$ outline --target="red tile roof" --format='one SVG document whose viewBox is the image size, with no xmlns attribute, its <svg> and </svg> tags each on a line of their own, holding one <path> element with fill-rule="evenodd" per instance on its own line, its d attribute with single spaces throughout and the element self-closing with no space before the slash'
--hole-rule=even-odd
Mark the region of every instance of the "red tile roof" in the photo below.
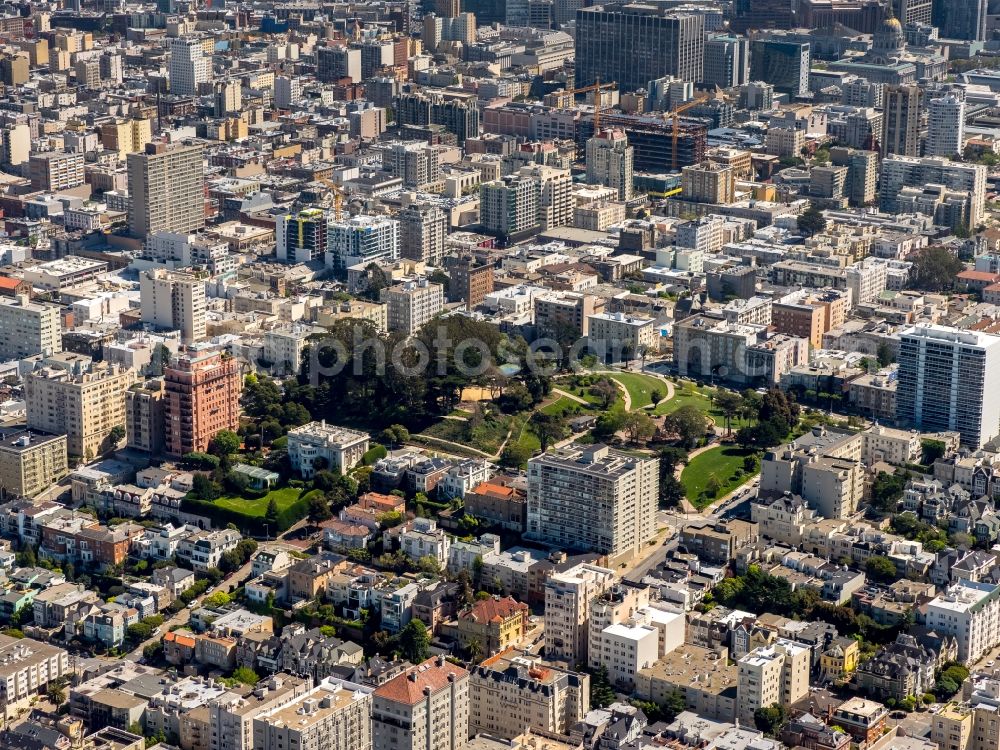
<svg viewBox="0 0 1000 750">
<path fill-rule="evenodd" d="M 469 618 L 479 622 L 491 622 L 507 620 L 518 613 L 525 614 L 529 609 L 527 605 L 517 601 L 511 597 L 506 597 L 501 599 L 492 598 L 479 601 L 473 604 L 471 608 L 462 614 L 462 618 Z"/>
<path fill-rule="evenodd" d="M 424 691 L 425 687 L 430 689 L 432 693 L 449 687 L 449 676 L 453 674 L 456 681 L 468 677 L 469 673 L 463 668 L 439 657 L 434 657 L 379 686 L 374 693 L 377 698 L 408 705 L 414 705 L 425 698 Z"/>
<path fill-rule="evenodd" d="M 6 277 L 0 276 L 0 288 L 5 289 L 16 289 L 19 284 L 23 283 L 23 280 L 15 278 L 10 277 Z"/>
</svg>

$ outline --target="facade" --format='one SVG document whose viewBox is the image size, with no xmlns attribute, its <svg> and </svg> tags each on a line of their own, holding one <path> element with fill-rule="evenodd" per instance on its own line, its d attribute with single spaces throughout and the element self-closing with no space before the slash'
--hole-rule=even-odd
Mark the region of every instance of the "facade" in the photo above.
<svg viewBox="0 0 1000 750">
<path fill-rule="evenodd" d="M 640 550 L 656 533 L 656 514 L 659 486 L 657 460 L 641 459 L 597 443 L 597 445 L 574 445 L 552 450 L 528 461 L 527 536 L 563 549 L 575 549 L 615 556 Z"/>
<path fill-rule="evenodd" d="M 418 281 L 407 282 L 383 289 L 381 293 L 381 301 L 387 304 L 387 324 L 389 332 L 400 332 L 409 336 L 414 334 L 443 311 L 444 307 L 443 286 L 422 279 Z"/>
<path fill-rule="evenodd" d="M 53 152 L 32 154 L 28 161 L 28 169 L 32 187 L 38 190 L 49 192 L 55 192 L 81 186 L 84 182 L 84 157 L 83 153 L 57 151 Z"/>
<path fill-rule="evenodd" d="M 929 432 L 956 431 L 961 433 L 961 444 L 978 448 L 996 436 L 1000 428 L 1000 336 L 936 326 L 916 326 L 900 333 L 899 367 L 896 392 L 897 420 L 902 424 Z"/>
<path fill-rule="evenodd" d="M 1000 637 L 1000 587 L 992 584 L 962 580 L 947 587 L 944 592 L 926 605 L 926 623 L 928 628 L 943 636 L 952 636 L 957 640 L 957 659 L 966 664 L 975 663 L 994 647 Z"/>
<path fill-rule="evenodd" d="M 3 707 L 3 717 L 9 720 L 27 708 L 32 699 L 43 693 L 50 682 L 70 674 L 69 655 L 63 649 L 28 638 L 18 639 L 5 635 L 0 635 L 0 703 Z"/>
<path fill-rule="evenodd" d="M 928 128 L 924 151 L 924 156 L 937 156 L 949 158 L 963 153 L 965 127 L 965 101 L 961 93 L 949 93 L 941 97 L 931 98 L 928 102 Z"/>
<path fill-rule="evenodd" d="M 186 96 L 199 94 L 199 87 L 209 81 L 211 73 L 211 58 L 205 54 L 205 42 L 202 38 L 195 36 L 186 36 L 169 40 L 169 73 L 171 93 Z"/>
<path fill-rule="evenodd" d="M 602 131 L 587 141 L 586 157 L 587 179 L 588 183 L 609 186 L 617 191 L 617 200 L 628 201 L 633 196 L 634 148 L 628 145 L 628 139 L 624 131 L 611 129 Z"/>
<path fill-rule="evenodd" d="M 499 181 L 483 184 L 481 188 L 481 220 L 484 230 L 489 233 L 504 236 L 518 235 L 538 227 L 539 204 L 538 185 L 528 177 L 511 175 L 503 178 Z"/>
<path fill-rule="evenodd" d="M 773 39 L 763 38 L 752 40 L 750 46 L 750 79 L 754 81 L 765 81 L 773 86 L 775 91 L 785 93 L 794 97 L 806 94 L 809 90 L 809 73 L 811 57 L 810 44 Z"/>
<path fill-rule="evenodd" d="M 33 356 L 40 354 L 49 355 L 62 351 L 62 326 L 58 307 L 50 304 L 31 302 L 27 294 L 11 298 L 0 298 L 0 360 L 5 361 Z"/>
<path fill-rule="evenodd" d="M 738 695 L 737 718 L 740 722 L 753 723 L 755 710 L 778 704 L 787 708 L 808 695 L 811 660 L 811 649 L 804 645 L 780 638 L 774 645 L 755 649 L 739 660 L 737 691 Z"/>
<path fill-rule="evenodd" d="M 164 382 L 161 378 L 145 382 L 135 384 L 126 391 L 126 437 L 127 447 L 157 455 L 163 450 L 165 425 L 164 414 Z"/>
<path fill-rule="evenodd" d="M 448 230 L 448 216 L 440 207 L 412 203 L 402 209 L 396 218 L 399 222 L 400 232 L 400 257 L 421 261 L 438 267 L 444 258 L 444 243 Z"/>
<path fill-rule="evenodd" d="M 620 358 L 627 360 L 655 350 L 659 334 L 659 330 L 654 319 L 628 315 L 620 313 L 600 313 L 589 317 L 588 336 L 592 346 L 605 352 L 605 357 L 611 356 L 615 362 Z"/>
<path fill-rule="evenodd" d="M 459 666 L 445 661 L 443 657 L 435 657 L 409 669 L 379 686 L 373 694 L 372 717 L 373 750 L 459 750 L 467 744 L 469 735 L 469 672 Z"/>
<path fill-rule="evenodd" d="M 749 82 L 750 58 L 750 43 L 747 38 L 735 35 L 713 35 L 706 39 L 704 47 L 704 64 L 702 81 L 707 84 L 718 86 L 724 89 L 743 85 Z"/>
<path fill-rule="evenodd" d="M 321 465 L 327 470 L 345 474 L 359 462 L 369 446 L 369 438 L 367 434 L 328 424 L 324 421 L 307 424 L 290 430 L 288 434 L 288 452 L 293 470 L 305 478 L 311 478 Z"/>
<path fill-rule="evenodd" d="M 652 7 L 610 3 L 604 5 L 578 9 L 576 14 L 575 57 L 578 66 L 575 76 L 576 87 L 589 86 L 597 80 L 617 82 L 621 90 L 645 89 L 649 82 L 669 75 L 687 81 L 702 81 L 704 45 L 704 18 L 700 14 L 666 12 Z"/>
<path fill-rule="evenodd" d="M 201 229 L 205 223 L 205 208 L 203 147 L 199 145 L 168 145 L 158 142 L 146 144 L 145 153 L 131 153 L 127 155 L 128 189 L 129 193 L 128 214 L 129 232 L 136 237 L 143 238 L 152 233 L 162 231 L 184 233 Z"/>
<path fill-rule="evenodd" d="M 142 313 L 142 322 L 157 329 L 176 330 L 180 332 L 183 344 L 193 344 L 206 337 L 206 306 L 205 281 L 195 274 L 161 269 L 153 269 L 140 273 L 140 298 Z"/>
<path fill-rule="evenodd" d="M 603 593 L 611 589 L 615 582 L 615 572 L 609 569 L 587 564 L 580 564 L 560 573 L 555 573 L 546 580 L 544 587 L 544 631 L 546 635 L 546 658 L 551 661 L 564 662 L 569 665 L 587 663 L 589 651 L 589 623 L 592 603 Z"/>
<path fill-rule="evenodd" d="M 253 717 L 253 749 L 258 750 L 286 750 L 290 748 L 326 748 L 341 750 L 372 750 L 371 724 L 372 688 L 328 676 L 315 687 L 286 704 Z"/>
<path fill-rule="evenodd" d="M 325 259 L 327 236 L 327 223 L 326 212 L 321 209 L 306 209 L 293 216 L 289 214 L 279 215 L 276 220 L 276 256 L 278 260 L 290 263 L 305 263 Z"/>
<path fill-rule="evenodd" d="M 353 265 L 395 260 L 399 257 L 399 222 L 390 218 L 359 215 L 342 220 L 331 220 L 328 226 L 325 259 L 327 267 L 333 269 L 335 273 L 343 274 Z"/>
<path fill-rule="evenodd" d="M 164 370 L 165 392 L 164 396 L 165 452 L 171 455 L 183 455 L 192 451 L 201 452 L 206 450 L 211 439 L 221 430 L 235 431 L 239 425 L 239 399 L 242 383 L 238 364 L 235 359 L 217 351 L 209 350 L 202 352 L 190 351 L 179 354 L 175 361 Z"/>
<path fill-rule="evenodd" d="M 734 199 L 735 183 L 734 171 L 731 166 L 714 162 L 705 162 L 697 165 L 687 166 L 682 169 L 682 194 L 685 200 L 703 203 L 720 204 L 732 203 Z"/>
<path fill-rule="evenodd" d="M 0 433 L 0 486 L 9 494 L 32 497 L 51 487 L 68 474 L 67 455 L 67 437 L 63 435 L 50 435 L 24 430 L 14 430 Z"/>
<path fill-rule="evenodd" d="M 111 447 L 109 437 L 114 428 L 125 426 L 125 392 L 135 380 L 134 371 L 107 364 L 87 364 L 86 368 L 70 365 L 64 367 L 53 365 L 38 367 L 25 377 L 25 394 L 28 428 L 54 434 L 65 434 L 67 438 L 67 449 L 70 455 L 93 459 Z"/>
<path fill-rule="evenodd" d="M 883 121 L 884 132 L 882 139 L 882 154 L 896 154 L 912 157 L 920 157 L 920 137 L 922 124 L 927 115 L 923 105 L 924 93 L 922 89 L 914 85 L 889 87 L 886 92 Z"/>
</svg>

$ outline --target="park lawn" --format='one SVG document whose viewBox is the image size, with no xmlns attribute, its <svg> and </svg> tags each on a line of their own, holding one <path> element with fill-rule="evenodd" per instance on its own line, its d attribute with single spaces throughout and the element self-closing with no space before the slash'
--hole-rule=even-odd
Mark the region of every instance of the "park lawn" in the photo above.
<svg viewBox="0 0 1000 750">
<path fill-rule="evenodd" d="M 659 379 L 651 376 L 637 373 L 616 373 L 608 376 L 620 383 L 627 391 L 630 398 L 632 411 L 652 405 L 651 393 L 656 389 L 663 397 L 667 394 L 667 385 Z"/>
<path fill-rule="evenodd" d="M 467 420 L 449 419 L 442 419 L 418 434 L 460 444 L 491 455 L 497 451 L 507 435 L 511 422 L 511 418 L 503 415 L 492 414 L 478 421 L 475 426 Z"/>
<path fill-rule="evenodd" d="M 272 491 L 260 498 L 250 499 L 239 496 L 222 496 L 213 501 L 214 505 L 251 517 L 262 518 L 265 514 L 271 499 L 275 500 L 279 513 L 291 506 L 299 499 L 302 492 L 302 488 L 285 487 Z"/>
<path fill-rule="evenodd" d="M 753 451 L 730 446 L 717 446 L 692 458 L 682 471 L 680 480 L 689 501 L 698 509 L 705 507 L 717 499 L 729 493 L 752 478 L 753 474 L 743 473 L 743 460 L 748 455 L 752 455 Z M 705 489 L 713 476 L 721 486 L 717 495 L 710 497 L 705 495 Z M 734 475 L 739 470 L 740 476 L 734 479 Z"/>
<path fill-rule="evenodd" d="M 572 416 L 575 412 L 586 413 L 591 410 L 589 406 L 564 396 L 561 396 L 556 400 L 538 410 L 542 413 L 551 416 L 567 416 L 568 412 Z"/>
<path fill-rule="evenodd" d="M 706 388 L 699 389 L 687 384 L 680 386 L 675 384 L 673 398 L 659 403 L 652 413 L 659 415 L 665 415 L 670 414 L 684 406 L 693 405 L 713 420 L 717 426 L 725 428 L 725 415 L 717 408 L 712 400 L 712 395 L 716 389 Z M 738 416 L 731 419 L 731 427 L 734 431 L 750 424 L 748 420 Z"/>
</svg>

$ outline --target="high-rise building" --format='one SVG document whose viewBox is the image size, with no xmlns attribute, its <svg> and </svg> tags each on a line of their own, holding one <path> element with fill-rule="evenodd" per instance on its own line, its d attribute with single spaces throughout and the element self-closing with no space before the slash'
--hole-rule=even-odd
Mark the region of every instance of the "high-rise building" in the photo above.
<svg viewBox="0 0 1000 750">
<path fill-rule="evenodd" d="M 396 260 L 399 256 L 399 224 L 397 220 L 376 216 L 358 215 L 340 220 L 330 220 L 327 229 L 326 266 L 339 274 L 345 274 L 348 268 L 356 264 Z"/>
<path fill-rule="evenodd" d="M 601 131 L 587 141 L 586 154 L 587 183 L 609 186 L 618 191 L 617 200 L 626 201 L 632 199 L 633 189 L 634 148 L 629 145 L 625 131 L 608 129 Z"/>
<path fill-rule="evenodd" d="M 897 397 L 897 422 L 924 431 L 959 431 L 962 444 L 977 449 L 1000 433 L 1000 336 L 940 326 L 921 325 L 905 330 L 900 334 Z"/>
<path fill-rule="evenodd" d="M 687 166 L 682 169 L 682 195 L 685 200 L 702 203 L 721 204 L 731 203 L 734 199 L 735 181 L 733 167 L 724 164 L 708 161 L 697 165 Z"/>
<path fill-rule="evenodd" d="M 809 75 L 811 55 L 810 43 L 785 41 L 778 39 L 753 39 L 750 46 L 750 78 L 755 81 L 763 81 L 773 85 L 775 90 L 794 97 L 806 95 L 809 90 Z"/>
<path fill-rule="evenodd" d="M 25 377 L 25 395 L 28 427 L 50 433 L 67 435 L 67 447 L 69 454 L 91 460 L 113 446 L 108 438 L 115 427 L 125 427 L 125 392 L 135 380 L 135 371 L 115 365 L 92 363 L 89 358 L 70 354 L 59 354 L 47 358 Z"/>
<path fill-rule="evenodd" d="M 275 709 L 291 704 L 312 688 L 312 680 L 308 677 L 299 677 L 280 672 L 262 680 L 257 685 L 255 690 L 243 692 L 229 691 L 207 701 L 208 717 L 208 726 L 202 729 L 202 736 L 212 738 L 201 742 L 210 750 L 256 750 L 254 720 Z M 316 745 L 324 748 L 328 745 Z"/>
<path fill-rule="evenodd" d="M 729 88 L 744 85 L 749 81 L 750 59 L 750 48 L 749 41 L 745 36 L 727 35 L 710 36 L 704 43 L 704 60 L 702 82 L 723 88 Z"/>
<path fill-rule="evenodd" d="M 402 257 L 418 260 L 434 266 L 439 266 L 444 256 L 444 244 L 448 231 L 448 215 L 439 207 L 414 201 L 402 209 L 397 216 L 400 228 L 400 253 Z"/>
<path fill-rule="evenodd" d="M 401 332 L 408 336 L 412 335 L 441 312 L 444 306 L 444 296 L 442 286 L 423 279 L 419 281 L 409 281 L 383 289 L 381 293 L 381 301 L 387 304 L 387 324 L 389 332 Z"/>
<path fill-rule="evenodd" d="M 640 458 L 600 445 L 574 445 L 552 450 L 528 461 L 527 528 L 526 536 L 565 549 L 577 549 L 614 556 L 640 550 L 656 533 L 656 514 L 659 483 L 657 460 Z"/>
<path fill-rule="evenodd" d="M 481 188 L 481 221 L 484 231 L 501 236 L 510 237 L 538 228 L 539 208 L 538 186 L 535 181 L 526 176 L 516 175 L 509 175 L 497 181 L 483 184 Z"/>
<path fill-rule="evenodd" d="M 616 82 L 622 91 L 644 89 L 650 81 L 670 75 L 685 81 L 701 81 L 704 58 L 704 18 L 701 14 L 673 12 L 647 5 L 609 3 L 579 9 L 576 15 L 575 82 L 578 87 L 594 84 L 598 78 L 605 82 Z"/>
<path fill-rule="evenodd" d="M 423 91 L 400 95 L 395 101 L 397 123 L 401 126 L 410 125 L 422 126 L 433 125 L 441 125 L 455 135 L 459 145 L 464 144 L 466 138 L 478 137 L 480 127 L 478 102 L 475 96 L 441 91 Z M 380 102 L 373 99 L 381 107 Z"/>
<path fill-rule="evenodd" d="M 190 452 L 205 452 L 212 437 L 223 429 L 235 431 L 239 425 L 239 397 L 241 389 L 241 377 L 237 360 L 217 351 L 183 351 L 164 372 L 165 389 L 164 404 L 165 438 L 165 452 L 171 455 L 183 455 Z"/>
<path fill-rule="evenodd" d="M 933 25 L 938 27 L 941 38 L 975 41 L 981 41 L 986 40 L 987 0 L 933 0 Z"/>
<path fill-rule="evenodd" d="M 926 626 L 941 635 L 954 637 L 957 642 L 957 656 L 959 661 L 966 664 L 973 664 L 991 650 L 1000 638 L 1000 586 L 986 581 L 980 582 L 964 579 L 947 587 L 944 592 L 926 605 Z"/>
<path fill-rule="evenodd" d="M 0 130 L 0 164 L 15 166 L 29 162 L 31 146 L 31 129 L 27 122 L 13 122 L 7 119 Z"/>
<path fill-rule="evenodd" d="M 918 24 L 931 25 L 933 18 L 933 0 L 893 0 L 892 4 L 895 16 L 904 27 L 910 24 Z"/>
<path fill-rule="evenodd" d="M 842 147 L 834 147 L 830 149 L 831 164 L 848 167 L 848 171 L 846 183 L 846 192 L 849 202 L 853 206 L 865 206 L 873 204 L 876 198 L 878 155 L 875 151 L 853 149 Z"/>
<path fill-rule="evenodd" d="M 943 96 L 931 98 L 928 103 L 928 129 L 924 152 L 924 156 L 935 156 L 950 157 L 962 154 L 965 130 L 965 102 L 963 93 L 949 92 Z"/>
<path fill-rule="evenodd" d="M 984 165 L 955 162 L 939 157 L 914 158 L 905 156 L 891 155 L 882 160 L 880 182 L 880 207 L 882 211 L 896 213 L 902 189 L 906 187 L 923 187 L 929 185 L 938 185 L 953 191 L 967 192 L 969 204 L 965 229 L 972 229 L 982 221 L 985 208 L 986 169 Z"/>
<path fill-rule="evenodd" d="M 301 210 L 297 215 L 278 215 L 276 222 L 276 259 L 290 263 L 305 263 L 325 259 L 327 236 L 327 221 L 326 212 L 318 207 Z"/>
<path fill-rule="evenodd" d="M 447 266 L 449 275 L 448 294 L 449 302 L 465 301 L 467 310 L 472 310 L 482 303 L 487 295 L 494 291 L 494 267 L 488 263 L 480 263 L 473 257 L 452 257 Z"/>
<path fill-rule="evenodd" d="M 274 103 L 276 107 L 284 109 L 291 108 L 301 97 L 301 79 L 296 76 L 276 76 L 274 84 Z"/>
<path fill-rule="evenodd" d="M 439 150 L 432 146 L 417 142 L 395 142 L 383 154 L 383 167 L 393 175 L 402 179 L 405 187 L 418 187 L 437 182 L 441 179 L 441 168 L 439 162 Z"/>
<path fill-rule="evenodd" d="M 101 124 L 100 133 L 101 142 L 105 150 L 112 151 L 117 151 L 121 154 L 125 154 L 144 151 L 146 144 L 152 140 L 151 121 L 147 118 L 140 118 L 136 119 L 123 119 Z"/>
<path fill-rule="evenodd" d="M 733 10 L 734 16 L 731 24 L 733 31 L 743 34 L 752 29 L 788 29 L 793 27 L 795 20 L 792 5 L 784 0 L 738 0 L 734 3 Z"/>
<path fill-rule="evenodd" d="M 316 686 L 288 703 L 257 715 L 253 720 L 253 750 L 287 750 L 291 748 L 325 748 L 341 750 L 372 750 L 371 708 L 373 688 L 328 676 Z"/>
<path fill-rule="evenodd" d="M 162 452 L 164 445 L 164 382 L 161 377 L 131 386 L 126 392 L 126 444 L 130 448 L 156 455 Z"/>
<path fill-rule="evenodd" d="M 558 227 L 571 225 L 573 217 L 572 179 L 569 170 L 541 165 L 522 166 L 518 174 L 535 182 L 538 199 L 538 226 L 542 231 Z"/>
<path fill-rule="evenodd" d="M 29 296 L 23 295 L 11 298 L 0 298 L 0 360 L 7 361 L 29 357 L 41 354 L 50 355 L 62 351 L 62 325 L 58 306 L 51 304 L 30 301 Z"/>
<path fill-rule="evenodd" d="M 129 231 L 132 235 L 143 238 L 156 231 L 187 232 L 199 229 L 205 225 L 203 148 L 200 144 L 168 146 L 164 143 L 148 143 L 144 153 L 129 153 L 127 159 L 129 201 L 128 208 Z"/>
<path fill-rule="evenodd" d="M 8 495 L 32 497 L 50 488 L 68 474 L 67 449 L 67 435 L 49 435 L 19 428 L 0 432 L 0 486 Z"/>
<path fill-rule="evenodd" d="M 183 344 L 192 344 L 206 338 L 206 303 L 205 280 L 192 273 L 168 270 L 160 268 L 140 272 L 140 298 L 142 322 L 159 329 L 180 331 Z"/>
<path fill-rule="evenodd" d="M 373 750 L 461 750 L 469 741 L 469 672 L 439 656 L 428 660 L 387 681 L 378 687 L 373 694 L 372 715 Z"/>
<path fill-rule="evenodd" d="M 32 154 L 29 159 L 29 175 L 33 189 L 50 192 L 54 192 L 77 187 L 83 184 L 85 179 L 84 170 L 84 153 L 58 151 L 52 152 Z"/>
<path fill-rule="evenodd" d="M 185 35 L 180 37 L 170 38 L 169 43 L 169 76 L 171 93 L 184 96 L 190 96 L 197 95 L 199 86 L 209 81 L 211 77 L 211 58 L 206 56 L 203 38 Z"/>
<path fill-rule="evenodd" d="M 920 133 L 924 116 L 922 109 L 923 91 L 919 86 L 890 87 L 886 92 L 883 119 L 884 130 L 881 145 L 883 154 L 898 154 L 908 156 L 920 156 Z"/>
<path fill-rule="evenodd" d="M 361 50 L 342 46 L 333 46 L 331 47 L 320 47 L 316 50 L 317 62 L 317 78 L 324 82 L 336 82 L 348 77 L 354 84 L 362 81 L 362 55 Z"/>
<path fill-rule="evenodd" d="M 562 572 L 556 572 L 544 582 L 544 623 L 546 658 L 551 661 L 562 661 L 572 665 L 589 663 L 589 626 L 591 607 L 597 598 L 612 588 L 616 582 L 615 572 L 609 569 L 588 564 L 580 564 Z"/>
<path fill-rule="evenodd" d="M 740 722 L 753 724 L 755 710 L 769 707 L 776 704 L 786 708 L 808 695 L 812 651 L 808 646 L 784 639 L 779 639 L 772 645 L 757 648 L 743 656 L 738 662 L 737 703 L 737 718 Z"/>
</svg>

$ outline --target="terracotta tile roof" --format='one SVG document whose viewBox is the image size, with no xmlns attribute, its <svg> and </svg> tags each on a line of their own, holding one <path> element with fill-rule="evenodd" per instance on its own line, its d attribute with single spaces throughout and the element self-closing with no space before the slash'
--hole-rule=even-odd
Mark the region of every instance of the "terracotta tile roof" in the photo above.
<svg viewBox="0 0 1000 750">
<path fill-rule="evenodd" d="M 179 645 L 193 648 L 196 644 L 194 637 L 182 634 L 172 631 L 170 631 L 164 635 L 163 640 L 166 642 L 175 642 Z"/>
<path fill-rule="evenodd" d="M 456 680 L 467 678 L 469 673 L 462 667 L 446 661 L 440 657 L 434 657 L 390 680 L 377 688 L 374 693 L 374 697 L 401 704 L 414 705 L 425 698 L 424 689 L 429 687 L 432 693 L 449 687 L 449 675 L 453 674 Z"/>
<path fill-rule="evenodd" d="M 488 482 L 482 482 L 473 489 L 473 493 L 484 495 L 488 494 L 498 496 L 509 496 L 514 494 L 513 488 L 506 486 Z"/>
<path fill-rule="evenodd" d="M 1000 275 L 985 271 L 968 270 L 960 272 L 956 277 L 965 281 L 974 281 L 995 282 L 1000 280 Z"/>
<path fill-rule="evenodd" d="M 523 615 L 529 610 L 527 605 L 517 601 L 511 597 L 506 597 L 501 599 L 492 598 L 479 601 L 473 604 L 471 608 L 461 615 L 465 619 L 472 619 L 478 622 L 491 622 L 507 620 L 519 612 Z"/>
<path fill-rule="evenodd" d="M 15 278 L 10 277 L 6 277 L 0 276 L 0 289 L 10 289 L 8 290 L 16 289 L 19 284 L 23 283 L 23 280 Z"/>
</svg>

